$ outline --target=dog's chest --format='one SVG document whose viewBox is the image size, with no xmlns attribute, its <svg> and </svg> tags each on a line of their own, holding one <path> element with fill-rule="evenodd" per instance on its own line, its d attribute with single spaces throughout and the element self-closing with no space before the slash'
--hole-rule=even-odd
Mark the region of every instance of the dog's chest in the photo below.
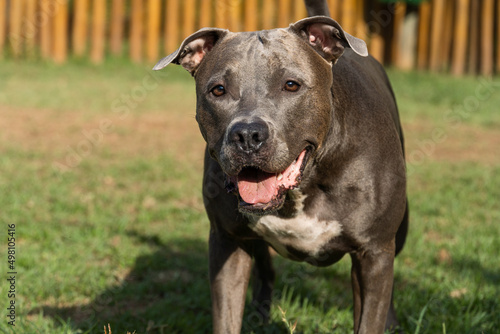
<svg viewBox="0 0 500 334">
<path fill-rule="evenodd" d="M 333 239 L 341 235 L 342 231 L 342 227 L 341 223 L 335 220 L 328 221 L 320 220 L 316 217 L 307 215 L 303 209 L 304 194 L 299 194 L 296 199 L 297 207 L 296 213 L 293 217 L 285 218 L 273 215 L 269 215 L 252 219 L 249 227 L 270 244 L 271 244 L 276 251 L 285 257 L 300 260 L 314 259 L 322 254 L 325 250 L 325 246 Z"/>
</svg>

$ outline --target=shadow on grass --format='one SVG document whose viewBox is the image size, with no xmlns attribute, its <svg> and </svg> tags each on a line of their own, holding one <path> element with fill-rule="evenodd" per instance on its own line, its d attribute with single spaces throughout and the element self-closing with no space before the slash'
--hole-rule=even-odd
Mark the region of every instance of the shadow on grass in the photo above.
<svg viewBox="0 0 500 334">
<path fill-rule="evenodd" d="M 212 333 L 211 308 L 208 273 L 208 251 L 206 241 L 197 239 L 177 239 L 173 242 L 165 243 L 156 236 L 150 236 L 134 231 L 129 231 L 128 236 L 157 250 L 153 253 L 137 257 L 134 265 L 125 278 L 117 279 L 117 284 L 109 287 L 88 303 L 76 306 L 62 307 L 46 306 L 30 310 L 30 314 L 42 314 L 68 326 L 76 332 L 89 333 L 104 333 L 104 326 L 110 324 L 113 334 L 136 333 Z M 292 298 L 298 308 L 305 299 L 315 304 L 318 300 L 325 299 L 325 289 L 320 287 L 335 285 L 337 291 L 329 292 L 329 302 L 323 304 L 325 308 L 338 303 L 349 308 L 351 301 L 349 283 L 349 277 L 343 274 L 333 277 L 322 269 L 303 269 L 307 266 L 282 259 L 278 255 L 274 260 L 277 275 L 273 305 L 280 305 L 280 299 Z M 275 316 L 270 323 L 263 327 L 251 317 L 255 310 L 251 306 L 249 296 L 245 310 L 243 333 L 286 333 L 287 329 L 279 316 Z M 249 288 L 248 296 L 252 295 Z"/>
<path fill-rule="evenodd" d="M 145 236 L 134 231 L 129 232 L 129 236 L 141 243 L 146 243 L 157 249 L 154 253 L 137 257 L 133 267 L 125 278 L 119 280 L 116 285 L 108 288 L 89 303 L 76 307 L 45 307 L 33 310 L 29 313 L 36 314 L 42 312 L 46 316 L 69 321 L 73 328 L 82 330 L 86 333 L 104 333 L 103 326 L 109 323 L 114 334 L 131 332 L 142 333 L 211 333 L 210 304 L 206 241 L 183 239 L 170 243 L 164 243 L 157 237 Z"/>
<path fill-rule="evenodd" d="M 113 334 L 132 333 L 212 333 L 211 308 L 208 272 L 208 254 L 207 243 L 198 239 L 179 239 L 169 243 L 163 243 L 158 237 L 141 234 L 136 231 L 128 232 L 130 238 L 154 247 L 158 250 L 152 254 L 144 255 L 137 258 L 133 267 L 124 279 L 117 280 L 117 284 L 108 288 L 87 304 L 77 306 L 63 307 L 44 306 L 30 311 L 32 315 L 40 313 L 72 328 L 77 332 L 90 333 L 104 333 L 104 326 L 110 324 Z M 285 329 L 281 321 L 277 320 L 266 326 L 265 333 L 283 333 Z M 252 309 L 247 301 L 246 311 Z M 258 328 L 253 328 L 258 333 L 263 332 Z"/>
<path fill-rule="evenodd" d="M 485 268 L 478 260 L 470 258 L 459 258 L 454 260 L 452 264 L 452 268 L 458 273 L 466 274 L 471 275 L 479 275 L 483 281 L 497 285 L 500 285 L 500 269 L 497 267 L 493 267 Z"/>
<path fill-rule="evenodd" d="M 433 267 L 443 267 L 438 270 L 445 272 L 450 276 L 446 278 L 436 276 L 433 284 L 423 283 L 418 280 L 408 278 L 403 271 L 395 274 L 395 305 L 404 333 L 462 333 L 466 334 L 485 333 L 492 333 L 497 331 L 500 324 L 498 313 L 500 302 L 495 294 L 487 291 L 493 291 L 492 287 L 500 283 L 500 271 L 496 268 L 485 267 L 476 259 L 470 257 L 454 258 L 453 263 L 432 263 Z M 453 277 L 459 277 L 462 283 L 451 289 L 448 280 Z"/>
<path fill-rule="evenodd" d="M 138 257 L 133 267 L 127 276 L 105 290 L 89 303 L 80 306 L 62 307 L 48 306 L 32 310 L 31 314 L 41 313 L 58 321 L 62 320 L 77 332 L 82 329 L 84 333 L 104 333 L 103 327 L 109 323 L 114 334 L 131 332 L 142 333 L 211 333 L 211 308 L 208 277 L 207 242 L 199 239 L 179 239 L 165 244 L 158 237 L 147 236 L 134 231 L 128 233 L 131 238 L 154 247 L 154 253 Z M 310 317 L 320 317 L 333 307 L 351 318 L 352 302 L 349 272 L 342 264 L 340 271 L 336 265 L 326 268 L 319 268 L 291 262 L 277 256 L 274 260 L 277 275 L 273 305 L 281 305 L 297 315 L 302 312 L 313 313 Z M 441 332 L 442 323 L 450 324 L 450 313 L 460 314 L 465 307 L 471 309 L 470 319 L 465 326 L 471 329 L 479 329 L 486 324 L 494 325 L 495 321 L 486 316 L 478 319 L 473 310 L 486 311 L 499 305 L 494 299 L 472 297 L 454 298 L 433 288 L 427 289 L 417 282 L 405 282 L 404 269 L 395 276 L 395 299 L 397 311 L 405 332 L 413 333 L 419 325 L 421 333 Z M 271 323 L 264 328 L 251 321 L 253 311 L 248 298 L 244 318 L 244 333 L 286 333 L 287 331 L 276 311 Z M 490 283 L 498 282 L 500 272 L 483 267 L 476 261 L 464 259 L 454 263 L 450 269 L 458 274 L 470 271 L 481 272 L 483 277 Z M 334 332 L 348 333 L 353 330 L 349 318 Z M 409 291 L 418 292 L 418 300 L 406 296 Z M 420 324 L 417 323 L 423 308 L 427 310 Z M 314 330 L 301 320 L 303 329 Z M 311 327 L 315 320 L 309 320 Z M 327 332 L 320 328 L 318 332 Z"/>
</svg>

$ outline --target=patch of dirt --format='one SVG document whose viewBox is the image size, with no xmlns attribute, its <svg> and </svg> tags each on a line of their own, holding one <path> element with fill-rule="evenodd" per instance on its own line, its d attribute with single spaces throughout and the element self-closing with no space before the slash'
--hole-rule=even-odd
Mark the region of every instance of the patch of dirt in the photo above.
<svg viewBox="0 0 500 334">
<path fill-rule="evenodd" d="M 453 127 L 442 125 L 438 125 L 421 120 L 415 122 L 403 124 L 403 128 L 405 137 L 406 155 L 408 164 L 419 164 L 428 161 L 463 162 L 475 162 L 487 165 L 500 165 L 500 131 L 497 129 L 489 129 L 478 126 L 461 124 Z"/>
<path fill-rule="evenodd" d="M 194 118 L 194 109 L 192 114 L 179 114 L 160 111 L 126 115 L 121 119 L 119 115 L 109 114 L 91 115 L 72 111 L 62 112 L 47 110 L 0 107 L 1 112 L 0 135 L 0 148 L 18 148 L 60 158 L 75 152 L 79 154 L 100 151 L 121 155 L 154 155 L 160 153 L 168 153 L 180 161 L 202 165 L 203 160 L 204 142 Z M 414 122 L 403 124 L 405 134 L 407 162 L 416 164 L 431 161 L 465 162 L 470 161 L 491 165 L 500 164 L 500 130 L 461 124 L 454 127 L 447 127 L 433 124 L 424 120 Z"/>
<path fill-rule="evenodd" d="M 141 114 L 127 115 L 121 119 L 118 115 L 109 114 L 91 115 L 70 111 L 64 113 L 49 110 L 11 108 L 0 107 L 2 119 L 0 126 L 0 148 L 19 148 L 53 156 L 76 153 L 82 156 L 100 150 L 114 154 L 133 155 L 152 155 L 160 153 L 169 153 L 181 160 L 199 162 L 203 161 L 204 142 L 193 114 L 189 115 L 170 114 L 165 111 L 150 112 Z"/>
</svg>

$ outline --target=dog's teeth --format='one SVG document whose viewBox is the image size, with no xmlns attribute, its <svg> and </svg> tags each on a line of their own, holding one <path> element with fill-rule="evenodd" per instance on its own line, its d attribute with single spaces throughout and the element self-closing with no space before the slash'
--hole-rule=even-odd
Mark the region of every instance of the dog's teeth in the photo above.
<svg viewBox="0 0 500 334">
<path fill-rule="evenodd" d="M 281 173 L 279 173 L 277 177 L 277 180 L 280 181 L 283 179 L 283 174 Z"/>
</svg>

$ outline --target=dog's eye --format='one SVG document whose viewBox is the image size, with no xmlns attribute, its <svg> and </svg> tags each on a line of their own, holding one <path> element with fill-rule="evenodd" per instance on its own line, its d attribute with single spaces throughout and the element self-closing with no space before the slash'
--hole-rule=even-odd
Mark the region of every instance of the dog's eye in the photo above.
<svg viewBox="0 0 500 334">
<path fill-rule="evenodd" d="M 297 82 L 290 80 L 286 82 L 284 86 L 284 90 L 291 92 L 295 92 L 299 90 L 300 88 L 300 84 L 297 83 Z"/>
<path fill-rule="evenodd" d="M 216 85 L 216 86 L 212 88 L 211 92 L 214 96 L 219 97 L 225 94 L 225 87 L 221 85 Z"/>
</svg>

